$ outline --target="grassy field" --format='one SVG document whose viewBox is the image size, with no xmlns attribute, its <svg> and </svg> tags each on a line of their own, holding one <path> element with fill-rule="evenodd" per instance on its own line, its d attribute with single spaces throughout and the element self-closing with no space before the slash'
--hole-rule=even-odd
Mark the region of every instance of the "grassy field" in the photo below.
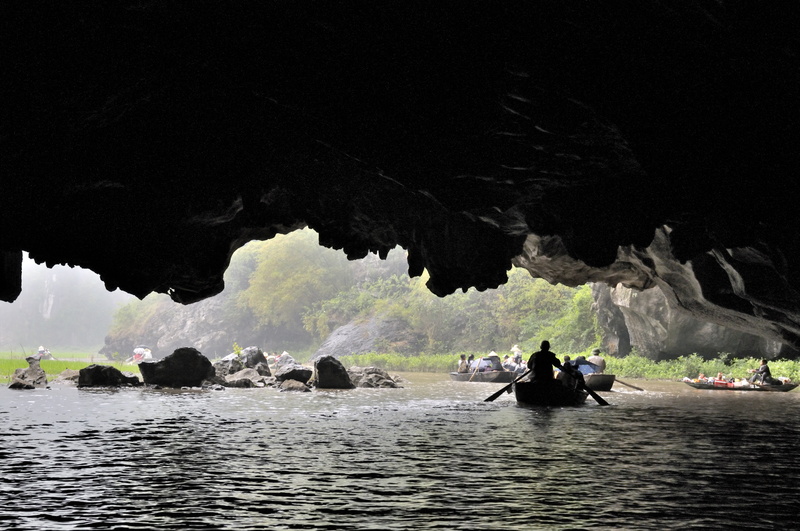
<svg viewBox="0 0 800 531">
<path fill-rule="evenodd" d="M 75 352 L 51 352 L 57 360 L 41 360 L 40 365 L 47 375 L 48 380 L 51 380 L 66 369 L 79 370 L 93 364 L 109 365 L 123 371 L 139 374 L 138 364 L 124 364 L 117 362 L 110 362 L 104 357 L 94 354 Z M 16 369 L 21 368 L 27 368 L 28 364 L 20 350 L 12 352 L 0 352 L 0 382 L 9 382 Z"/>
</svg>

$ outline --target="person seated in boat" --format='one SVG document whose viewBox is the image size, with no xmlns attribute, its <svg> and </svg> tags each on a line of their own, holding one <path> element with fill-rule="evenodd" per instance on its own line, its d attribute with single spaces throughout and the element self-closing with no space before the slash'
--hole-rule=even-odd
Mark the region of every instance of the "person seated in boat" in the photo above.
<svg viewBox="0 0 800 531">
<path fill-rule="evenodd" d="M 576 367 L 572 365 L 564 365 L 564 369 L 558 374 L 561 378 L 562 384 L 572 389 L 579 388 L 583 388 L 585 385 L 585 381 L 583 373 Z"/>
<path fill-rule="evenodd" d="M 488 365 L 484 370 L 487 371 L 505 371 L 505 370 L 499 356 L 496 352 L 492 351 L 487 357 L 483 358 Z"/>
<path fill-rule="evenodd" d="M 549 341 L 541 341 L 540 350 L 532 354 L 527 364 L 528 369 L 532 372 L 531 381 L 545 381 L 554 379 L 554 367 L 564 370 L 563 366 L 554 353 L 550 351 L 550 346 Z"/>
<path fill-rule="evenodd" d="M 476 369 L 476 363 L 474 359 L 474 355 L 472 354 L 471 353 L 467 359 L 467 361 L 468 371 L 472 371 Z"/>
<path fill-rule="evenodd" d="M 768 360 L 762 358 L 760 366 L 756 369 L 750 369 L 747 371 L 754 374 L 748 380 L 751 384 L 758 383 L 768 383 L 771 379 L 771 373 L 770 369 L 768 365 Z"/>
<path fill-rule="evenodd" d="M 599 356 L 601 352 L 599 348 L 594 348 L 591 353 L 587 360 L 590 363 L 596 366 L 595 372 L 599 374 L 603 373 L 606 367 L 606 363 L 603 357 Z"/>
<path fill-rule="evenodd" d="M 523 362 L 521 353 L 516 353 L 513 358 L 514 364 L 515 364 L 515 368 L 514 372 L 518 374 L 522 374 L 526 372 L 527 368 L 525 363 Z"/>
<path fill-rule="evenodd" d="M 482 357 L 474 361 L 470 366 L 470 371 L 485 372 L 494 370 L 492 361 L 491 361 L 490 357 Z"/>
<path fill-rule="evenodd" d="M 571 363 L 571 365 L 578 369 L 582 374 L 586 375 L 596 373 L 598 368 L 597 366 L 587 360 L 585 356 L 580 355 L 575 358 Z"/>
<path fill-rule="evenodd" d="M 516 365 L 513 361 L 513 360 L 508 354 L 504 355 L 502 363 L 502 367 L 507 371 L 513 371 L 516 369 Z"/>
<path fill-rule="evenodd" d="M 467 373 L 469 370 L 469 365 L 467 361 L 466 356 L 465 354 L 461 354 L 460 359 L 458 363 L 457 370 L 458 373 Z"/>
</svg>

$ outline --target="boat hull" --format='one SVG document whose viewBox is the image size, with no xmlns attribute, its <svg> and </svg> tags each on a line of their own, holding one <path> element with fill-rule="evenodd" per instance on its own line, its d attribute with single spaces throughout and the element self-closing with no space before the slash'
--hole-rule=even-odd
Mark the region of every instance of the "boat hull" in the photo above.
<svg viewBox="0 0 800 531">
<path fill-rule="evenodd" d="M 594 391 L 610 391 L 612 388 L 615 381 L 615 375 L 611 374 L 603 374 L 593 373 L 584 376 L 586 386 Z"/>
<path fill-rule="evenodd" d="M 585 403 L 588 393 L 582 390 L 569 388 L 565 386 L 558 380 L 551 380 L 553 381 L 533 382 L 527 381 L 515 383 L 513 386 L 517 403 L 524 406 L 577 406 Z"/>
<path fill-rule="evenodd" d="M 450 376 L 451 380 L 456 381 L 470 382 L 491 383 L 510 383 L 517 377 L 522 375 L 520 374 L 509 371 L 487 371 L 485 372 L 467 373 L 450 372 Z"/>
<path fill-rule="evenodd" d="M 734 387 L 696 382 L 685 381 L 686 384 L 696 389 L 709 390 L 732 391 L 748 391 L 771 392 L 787 392 L 796 388 L 799 384 L 767 385 L 758 385 Z"/>
</svg>

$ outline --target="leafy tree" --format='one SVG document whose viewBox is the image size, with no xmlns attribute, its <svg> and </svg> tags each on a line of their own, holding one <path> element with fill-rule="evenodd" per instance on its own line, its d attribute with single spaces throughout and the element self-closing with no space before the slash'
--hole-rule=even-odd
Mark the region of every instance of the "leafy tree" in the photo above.
<svg viewBox="0 0 800 531">
<path fill-rule="evenodd" d="M 261 243 L 257 250 L 256 267 L 249 279 L 249 287 L 238 295 L 240 304 L 252 311 L 261 324 L 283 328 L 292 333 L 305 333 L 301 316 L 306 309 L 322 301 L 330 299 L 353 285 L 353 276 L 346 257 L 340 252 L 318 246 L 316 232 L 305 229 Z"/>
<path fill-rule="evenodd" d="M 578 353 L 600 343 L 600 331 L 597 321 L 596 313 L 592 309 L 593 298 L 591 292 L 591 287 L 587 284 L 574 291 L 568 303 L 561 314 L 549 325 L 541 329 L 535 337 L 537 343 L 543 340 L 549 340 L 559 351 L 567 353 Z"/>
</svg>

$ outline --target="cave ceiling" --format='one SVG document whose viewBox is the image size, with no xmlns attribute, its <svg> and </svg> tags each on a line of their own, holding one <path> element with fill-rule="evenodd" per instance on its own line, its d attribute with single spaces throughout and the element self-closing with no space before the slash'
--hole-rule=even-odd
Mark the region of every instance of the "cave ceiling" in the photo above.
<svg viewBox="0 0 800 531">
<path fill-rule="evenodd" d="M 78 266 L 98 272 L 108 289 L 119 288 L 141 297 L 153 292 L 169 293 L 177 302 L 190 303 L 219 293 L 231 254 L 244 243 L 309 226 L 320 234 L 320 243 L 355 258 L 401 246 L 408 251 L 409 275 L 430 274 L 429 289 L 441 297 L 467 288 L 490 289 L 503 283 L 511 266 L 524 267 L 536 277 L 575 286 L 589 281 L 663 290 L 672 304 L 700 317 L 800 347 L 800 271 L 796 219 L 800 69 L 797 9 L 762 2 L 639 2 L 250 2 L 189 4 L 166 2 L 53 3 L 44 8 L 0 6 L 3 50 L 0 227 L 0 299 L 11 302 L 19 295 L 22 250 L 38 262 Z"/>
</svg>

